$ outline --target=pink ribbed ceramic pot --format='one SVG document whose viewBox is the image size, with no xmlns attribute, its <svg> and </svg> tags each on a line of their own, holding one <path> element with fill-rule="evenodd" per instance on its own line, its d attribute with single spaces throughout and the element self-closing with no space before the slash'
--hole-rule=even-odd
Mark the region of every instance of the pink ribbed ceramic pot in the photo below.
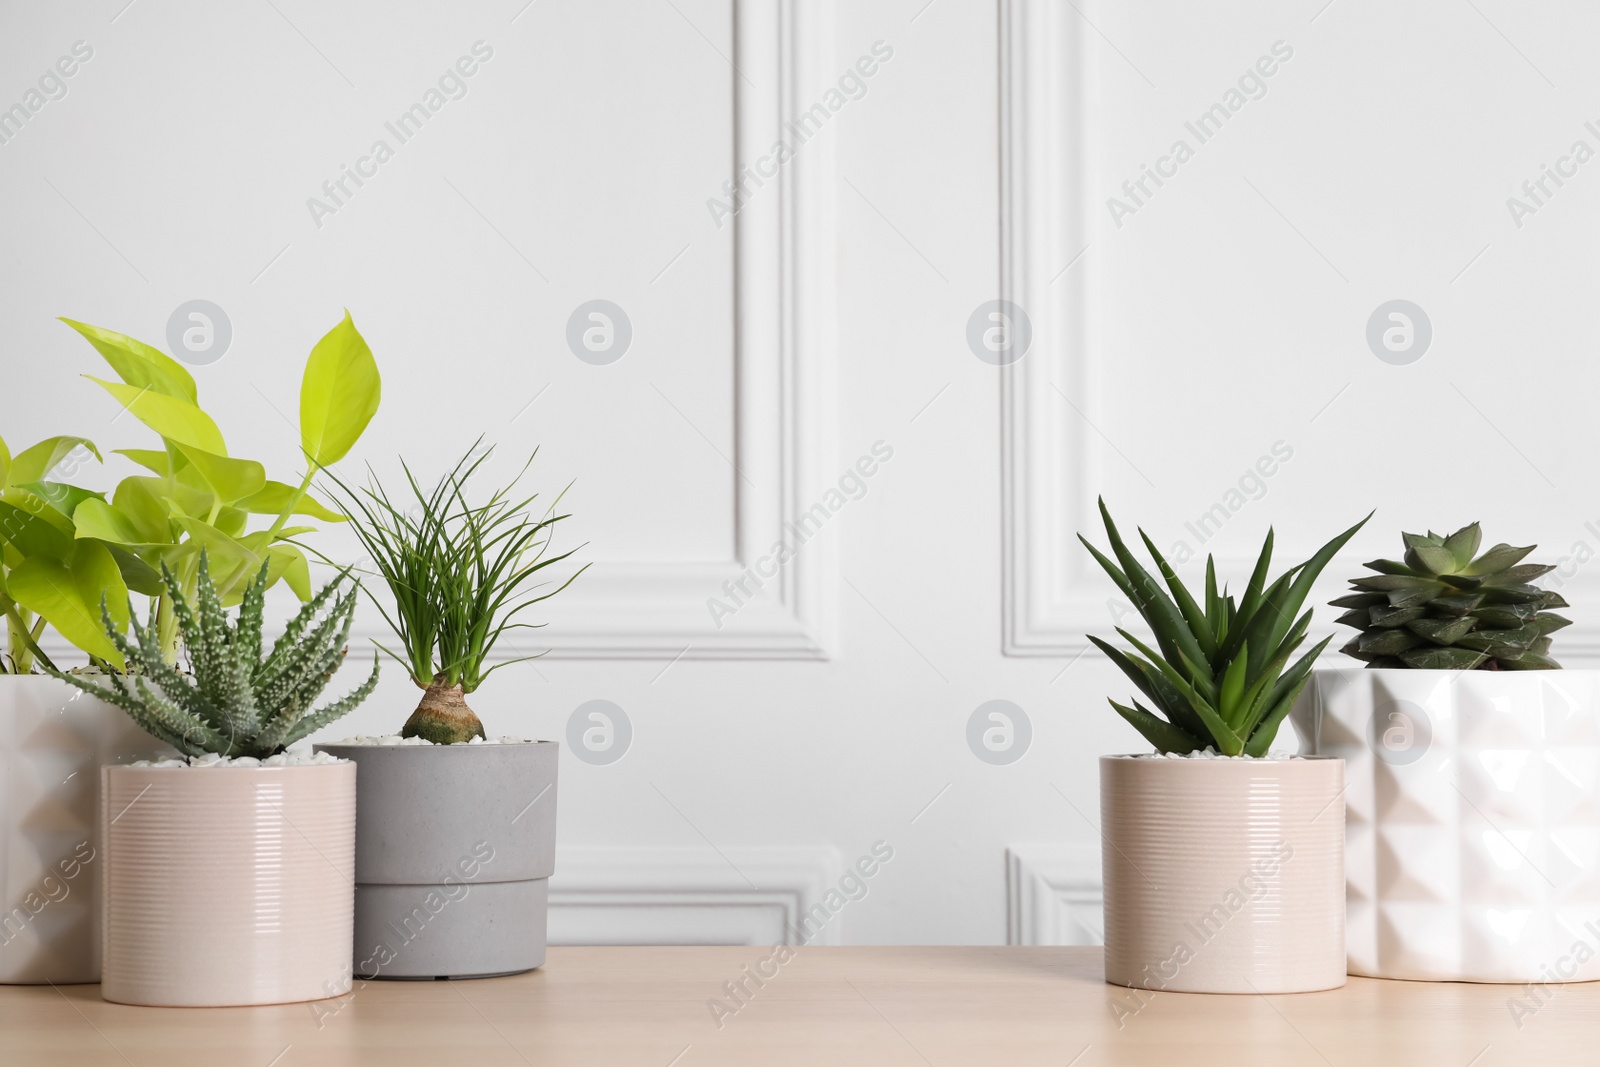
<svg viewBox="0 0 1600 1067">
<path fill-rule="evenodd" d="M 309 766 L 196 768 L 108 766 L 102 769 L 103 907 L 104 942 L 102 996 L 112 1002 L 160 1006 L 237 1006 L 314 1000 L 347 993 L 351 986 L 356 765 L 348 763 Z"/>
<path fill-rule="evenodd" d="M 1105 974 L 1107 983 L 1157 990 L 1215 993 L 1292 993 L 1336 988 L 1345 984 L 1344 761 L 1337 759 L 1180 759 L 1106 755 L 1100 761 L 1105 927 Z"/>
</svg>

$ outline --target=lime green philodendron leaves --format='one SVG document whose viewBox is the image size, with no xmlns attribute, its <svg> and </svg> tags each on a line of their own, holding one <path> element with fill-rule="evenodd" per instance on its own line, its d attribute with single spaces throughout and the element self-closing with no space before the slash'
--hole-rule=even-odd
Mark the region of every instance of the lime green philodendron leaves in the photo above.
<svg viewBox="0 0 1600 1067">
<path fill-rule="evenodd" d="M 0 617 L 5 620 L 6 644 L 0 654 L 0 672 L 29 670 L 42 656 L 37 643 L 46 622 L 88 654 L 118 667 L 123 660 L 100 626 L 101 596 L 118 599 L 125 620 L 128 590 L 118 555 L 102 544 L 77 541 L 74 517 L 83 506 L 104 502 L 100 494 L 59 479 L 75 476 L 86 464 L 101 460 L 93 444 L 79 437 L 53 437 L 14 454 L 0 441 L 0 554 Z"/>
<path fill-rule="evenodd" d="M 162 437 L 172 446 L 188 446 L 221 454 L 227 453 L 223 435 L 212 419 L 193 402 L 124 383 L 111 382 L 88 375 L 84 376 L 104 388 L 128 412 Z"/>
<path fill-rule="evenodd" d="M 62 317 L 63 322 L 84 336 L 105 359 L 122 381 L 137 390 L 147 388 L 153 392 L 186 400 L 192 404 L 197 403 L 197 387 L 192 377 L 183 365 L 162 352 L 133 338 Z"/>
<path fill-rule="evenodd" d="M 303 451 L 315 466 L 326 466 L 341 460 L 357 441 L 380 404 L 381 382 L 371 351 L 346 310 L 344 319 L 317 343 L 308 360 L 301 389 L 300 416 Z"/>
<path fill-rule="evenodd" d="M 75 540 L 61 558 L 38 554 L 25 559 L 7 575 L 8 594 L 23 606 L 49 622 L 68 641 L 91 656 L 106 661 L 120 670 L 123 666 L 123 655 L 111 642 L 98 617 L 102 600 L 120 634 L 127 626 L 129 604 L 126 585 L 110 549 L 97 540 Z"/>
<path fill-rule="evenodd" d="M 1128 549 L 1102 500 L 1099 507 L 1115 561 L 1078 537 L 1152 629 L 1155 649 L 1125 630 L 1116 630 L 1136 651 L 1127 653 L 1094 636 L 1088 638 L 1130 678 L 1152 708 L 1133 698 L 1129 707 L 1110 700 L 1111 706 L 1161 753 L 1186 753 L 1212 747 L 1225 756 L 1264 756 L 1309 676 L 1314 660 L 1332 638 L 1324 639 L 1290 666 L 1289 660 L 1305 638 L 1312 612 L 1299 610 L 1321 570 L 1368 519 L 1364 519 L 1326 544 L 1309 560 L 1291 567 L 1273 582 L 1267 581 L 1273 550 L 1273 534 L 1270 529 L 1241 599 L 1218 590 L 1214 561 L 1208 556 L 1203 602 L 1192 596 L 1143 530 L 1139 533 L 1162 578 L 1159 582 Z"/>
<path fill-rule="evenodd" d="M 70 436 L 59 436 L 46 439 L 17 454 L 11 461 L 9 475 L 0 474 L 0 486 L 25 484 L 42 480 L 59 466 L 73 457 L 75 453 L 88 453 L 97 461 L 104 461 L 95 444 L 85 438 Z"/>
<path fill-rule="evenodd" d="M 315 528 L 288 523 L 296 515 L 328 522 L 346 518 L 307 494 L 316 471 L 346 456 L 372 419 L 381 398 L 381 380 L 372 353 L 347 313 L 316 345 L 308 359 L 301 386 L 301 447 L 308 465 L 298 486 L 270 479 L 262 463 L 230 455 L 221 428 L 201 406 L 195 380 L 183 365 L 152 346 L 116 332 L 63 318 L 99 352 L 119 380 L 88 376 L 160 439 L 161 447 L 117 450 L 145 470 L 122 480 L 109 495 L 74 484 L 79 471 L 104 459 L 94 444 L 82 437 L 52 437 L 15 454 L 0 440 L 0 618 L 4 619 L 8 644 L 0 652 L 0 672 L 28 672 L 36 661 L 49 665 L 38 643 L 46 623 L 91 658 L 121 670 L 124 664 L 121 646 L 108 635 L 102 620 L 109 616 L 116 634 L 126 632 L 130 591 L 154 599 L 163 654 L 174 659 L 179 632 L 162 568 L 172 572 L 182 590 L 193 593 L 201 551 L 209 557 L 211 576 L 225 605 L 239 604 L 250 581 L 263 572 L 268 585 L 282 580 L 304 601 L 312 595 L 305 554 L 288 541 Z M 271 517 L 266 528 L 250 530 L 252 517 Z"/>
</svg>

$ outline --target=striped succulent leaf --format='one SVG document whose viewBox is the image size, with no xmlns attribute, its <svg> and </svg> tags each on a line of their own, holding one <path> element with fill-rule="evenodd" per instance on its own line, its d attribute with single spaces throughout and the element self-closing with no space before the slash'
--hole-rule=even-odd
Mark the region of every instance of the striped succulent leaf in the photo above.
<svg viewBox="0 0 1600 1067">
<path fill-rule="evenodd" d="M 132 640 L 117 631 L 106 605 L 101 608 L 108 635 L 126 660 L 128 674 L 110 676 L 108 686 L 85 676 L 54 672 L 59 678 L 126 711 L 143 730 L 189 755 L 270 756 L 353 710 L 374 690 L 380 673 L 376 658 L 369 678 L 349 694 L 314 711 L 310 709 L 342 662 L 357 600 L 355 587 L 348 585 L 348 571 L 342 572 L 305 606 L 263 660 L 264 591 L 269 582 L 265 563 L 245 592 L 236 621 L 231 621 L 211 577 L 206 553 L 199 560 L 197 603 L 190 604 L 173 574 L 164 567 L 162 576 L 189 662 L 189 674 L 167 663 L 157 636 L 157 608 L 153 603 L 147 623 L 131 618 Z"/>
</svg>

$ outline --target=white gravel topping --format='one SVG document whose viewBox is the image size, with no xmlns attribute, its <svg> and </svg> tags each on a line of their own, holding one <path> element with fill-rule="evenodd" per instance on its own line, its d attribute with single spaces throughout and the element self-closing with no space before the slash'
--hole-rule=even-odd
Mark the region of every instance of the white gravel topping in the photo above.
<svg viewBox="0 0 1600 1067">
<path fill-rule="evenodd" d="M 327 753 L 304 751 L 291 751 L 260 759 L 253 757 L 224 757 L 214 753 L 184 758 L 172 757 L 155 760 L 140 760 L 128 765 L 137 768 L 243 768 L 309 766 L 336 764 L 346 761 Z"/>
<path fill-rule="evenodd" d="M 381 735 L 377 736 L 360 735 L 329 743 L 342 745 L 381 746 L 433 745 L 433 742 L 420 737 L 404 738 L 398 735 Z M 498 738 L 487 739 L 475 737 L 465 744 L 477 745 L 486 744 L 522 744 L 533 743 L 520 738 L 503 736 Z"/>
<path fill-rule="evenodd" d="M 1247 755 L 1229 756 L 1219 753 L 1213 746 L 1205 749 L 1187 753 L 1148 753 L 1135 755 L 1131 758 L 1146 759 L 1221 759 L 1258 760 L 1281 760 L 1302 758 L 1299 754 L 1291 752 L 1270 752 L 1261 756 L 1251 756 Z"/>
</svg>

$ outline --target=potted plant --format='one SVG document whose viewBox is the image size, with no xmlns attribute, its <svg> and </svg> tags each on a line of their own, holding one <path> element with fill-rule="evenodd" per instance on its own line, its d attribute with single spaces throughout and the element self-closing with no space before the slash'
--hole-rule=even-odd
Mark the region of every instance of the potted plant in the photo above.
<svg viewBox="0 0 1600 1067">
<path fill-rule="evenodd" d="M 1353 974 L 1385 978 L 1517 982 L 1600 980 L 1600 884 L 1593 873 L 1600 856 L 1600 811 L 1593 800 L 1600 774 L 1600 672 L 1562 670 L 1550 654 L 1553 633 L 1569 623 L 1550 609 L 1568 606 L 1559 594 L 1532 584 L 1554 567 L 1522 562 L 1535 548 L 1498 544 L 1480 554 L 1481 530 L 1475 522 L 1447 536 L 1404 534 L 1404 559 L 1374 561 L 1334 605 L 1348 610 L 1337 620 L 1360 631 L 1342 650 L 1366 668 L 1319 670 L 1291 716 L 1304 752 L 1340 756 L 1346 763 L 1349 970 Z"/>
<path fill-rule="evenodd" d="M 427 493 L 405 468 L 410 501 L 396 504 L 379 484 L 355 492 L 336 482 L 357 534 L 391 594 L 392 606 L 379 605 L 400 642 L 393 655 L 424 694 L 398 735 L 316 745 L 317 750 L 353 760 L 360 767 L 356 867 L 355 974 L 365 978 L 480 977 L 528 970 L 543 965 L 546 945 L 547 881 L 554 868 L 557 743 L 489 737 L 465 698 L 506 661 L 487 666 L 499 640 L 513 630 L 533 627 L 521 613 L 565 589 L 584 567 L 553 588 L 537 583 L 545 569 L 573 555 L 550 555 L 551 540 L 563 515 L 552 514 L 560 496 L 538 517 L 531 510 L 537 497 L 514 497 L 515 482 L 481 497 L 469 482 L 491 453 L 474 447 Z"/>
<path fill-rule="evenodd" d="M 57 671 L 57 678 L 125 711 L 138 726 L 190 758 L 105 766 L 101 771 L 104 863 L 104 941 L 102 995 L 112 1002 L 161 1006 L 236 1006 L 313 1000 L 348 992 L 352 927 L 356 766 L 327 756 L 285 752 L 296 742 L 354 709 L 375 688 L 379 672 L 376 658 L 369 678 L 350 694 L 313 712 L 312 706 L 343 661 L 357 597 L 342 574 L 306 603 L 265 655 L 263 621 L 269 564 L 244 588 L 236 619 L 230 619 L 203 550 L 197 562 L 196 599 L 192 604 L 171 571 L 163 567 L 163 583 L 191 668 L 185 673 L 167 661 L 158 636 L 159 608 L 152 606 L 146 626 L 131 616 L 132 638 L 121 635 L 108 609 L 102 614 L 106 633 L 123 657 L 129 672 L 109 675 L 108 684 Z"/>
<path fill-rule="evenodd" d="M 76 983 L 97 981 L 100 971 L 99 932 L 99 861 L 95 815 L 99 764 L 155 754 L 163 749 L 117 710 L 40 672 L 53 662 L 40 646 L 48 622 L 12 595 L 12 574 L 30 559 L 42 556 L 64 561 L 77 552 L 80 568 L 88 569 L 94 548 L 73 544 L 70 519 L 76 493 L 64 482 L 86 463 L 100 458 L 92 443 L 74 437 L 52 437 L 12 455 L 0 439 L 0 659 L 0 766 L 6 767 L 4 804 L 0 804 L 0 898 L 6 910 L 0 917 L 0 983 Z M 25 573 L 16 591 L 33 603 Z M 115 564 L 101 556 L 99 562 L 112 570 Z"/>
<path fill-rule="evenodd" d="M 123 654 L 101 625 L 104 602 L 117 634 L 127 631 L 129 594 L 149 597 L 157 611 L 156 638 L 168 663 L 177 662 L 178 625 L 160 568 L 170 568 L 186 596 L 195 595 L 200 552 L 205 550 L 225 604 L 235 604 L 264 561 L 270 582 L 285 581 L 304 601 L 310 594 L 307 559 L 288 539 L 310 529 L 288 525 L 295 514 L 337 522 L 341 518 L 307 494 L 315 471 L 346 454 L 379 404 L 380 382 L 371 354 L 348 315 L 313 347 L 301 386 L 301 445 L 309 464 L 298 486 L 268 479 L 262 464 L 229 455 L 222 433 L 199 403 L 197 385 L 185 366 L 133 337 L 63 319 L 101 354 L 119 381 L 93 379 L 159 438 L 159 448 L 117 450 L 145 470 L 125 478 L 109 492 L 84 487 L 82 475 L 103 456 L 92 440 L 73 436 L 52 437 L 13 455 L 0 440 L 0 682 L 0 731 L 8 762 L 6 803 L 0 806 L 0 885 L 8 911 L 0 920 L 0 982 L 95 982 L 100 974 L 96 785 L 99 766 L 167 751 L 114 708 L 50 675 L 64 646 L 75 648 L 95 674 L 124 670 Z"/>
<path fill-rule="evenodd" d="M 1115 562 L 1079 537 L 1150 627 L 1156 648 L 1118 628 L 1131 653 L 1090 638 L 1131 680 L 1149 703 L 1110 704 L 1156 748 L 1154 754 L 1105 756 L 1100 759 L 1106 982 L 1149 989 L 1217 993 L 1286 993 L 1326 989 L 1344 985 L 1343 763 L 1339 759 L 1274 757 L 1268 750 L 1327 640 L 1289 664 L 1307 632 L 1312 612 L 1298 613 L 1319 572 L 1364 521 L 1328 542 L 1312 557 L 1268 583 L 1274 539 L 1270 529 L 1241 599 L 1218 590 L 1214 561 L 1208 557 L 1203 602 L 1192 595 L 1142 530 L 1141 537 L 1161 573 L 1165 590 L 1123 542 L 1102 500 L 1100 509 Z"/>
</svg>

